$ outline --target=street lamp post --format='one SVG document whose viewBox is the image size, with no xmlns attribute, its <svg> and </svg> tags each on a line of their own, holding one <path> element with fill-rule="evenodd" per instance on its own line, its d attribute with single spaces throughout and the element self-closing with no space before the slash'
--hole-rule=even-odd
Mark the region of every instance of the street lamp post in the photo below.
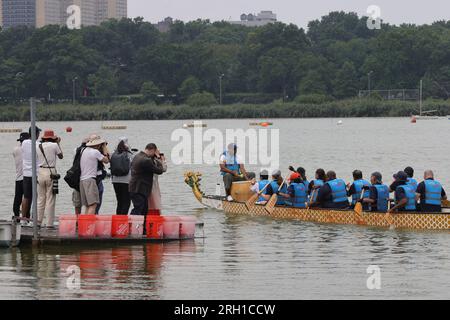
<svg viewBox="0 0 450 320">
<path fill-rule="evenodd" d="M 222 104 L 222 80 L 225 75 L 223 74 L 222 73 L 219 77 L 219 91 L 220 89 L 219 96 L 219 102 L 221 106 Z"/>
<path fill-rule="evenodd" d="M 371 95 L 371 76 L 373 73 L 373 71 L 370 71 L 368 74 L 368 87 L 369 99 Z"/>
<path fill-rule="evenodd" d="M 72 80 L 73 84 L 73 105 L 75 105 L 76 99 L 76 82 L 78 79 L 78 77 L 74 77 Z"/>
</svg>

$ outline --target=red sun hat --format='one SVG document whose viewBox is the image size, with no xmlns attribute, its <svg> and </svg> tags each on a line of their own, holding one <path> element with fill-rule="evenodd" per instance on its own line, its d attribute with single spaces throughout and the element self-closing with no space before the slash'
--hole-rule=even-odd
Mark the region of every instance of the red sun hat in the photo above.
<svg viewBox="0 0 450 320">
<path fill-rule="evenodd" d="M 54 132 L 53 130 L 45 130 L 43 135 L 42 138 L 43 139 L 57 139 L 57 137 Z"/>
<path fill-rule="evenodd" d="M 289 180 L 292 181 L 301 177 L 299 173 L 295 172 L 296 173 L 292 173 L 290 176 Z"/>
</svg>

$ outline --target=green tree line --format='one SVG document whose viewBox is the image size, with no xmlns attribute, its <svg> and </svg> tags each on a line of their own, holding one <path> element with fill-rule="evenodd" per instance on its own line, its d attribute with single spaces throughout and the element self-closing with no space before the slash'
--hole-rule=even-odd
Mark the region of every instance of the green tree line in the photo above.
<svg viewBox="0 0 450 320">
<path fill-rule="evenodd" d="M 23 27 L 1 30 L 0 35 L 0 97 L 4 102 L 32 96 L 70 101 L 74 87 L 78 98 L 86 95 L 105 102 L 113 97 L 138 95 L 141 102 L 157 101 L 162 96 L 176 104 L 187 103 L 200 106 L 217 103 L 219 94 L 219 77 L 222 77 L 223 92 L 234 97 L 233 102 L 241 102 L 246 99 L 256 104 L 260 98 L 265 103 L 278 99 L 290 101 L 310 95 L 324 97 L 329 100 L 355 97 L 360 89 L 367 89 L 368 73 L 371 72 L 372 89 L 418 88 L 419 79 L 424 79 L 425 97 L 448 99 L 450 89 L 441 84 L 450 82 L 450 21 L 441 21 L 421 26 L 406 24 L 398 26 L 383 24 L 381 30 L 370 30 L 367 26 L 367 17 L 358 17 L 356 13 L 332 12 L 320 19 L 309 22 L 307 31 L 292 24 L 275 23 L 260 27 L 248 27 L 204 20 L 186 22 L 176 21 L 168 33 L 161 33 L 151 24 L 140 18 L 107 21 L 100 25 L 73 30 L 54 25 L 38 29 Z"/>
</svg>

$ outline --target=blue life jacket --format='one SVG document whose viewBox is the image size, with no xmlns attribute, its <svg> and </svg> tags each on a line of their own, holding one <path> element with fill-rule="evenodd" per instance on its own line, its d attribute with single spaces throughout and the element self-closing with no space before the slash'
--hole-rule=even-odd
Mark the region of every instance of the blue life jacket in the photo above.
<svg viewBox="0 0 450 320">
<path fill-rule="evenodd" d="M 294 191 L 294 195 L 292 203 L 294 207 L 299 208 L 305 208 L 306 206 L 306 202 L 308 202 L 307 187 L 303 184 L 305 183 L 292 183 L 291 186 L 293 187 Z"/>
<path fill-rule="evenodd" d="M 270 182 L 274 194 L 278 192 L 280 186 L 278 184 L 276 180 L 274 180 Z M 281 196 L 278 196 L 277 199 L 276 205 L 284 205 L 285 203 L 285 198 Z M 286 184 L 283 184 L 283 186 L 279 192 L 287 194 L 287 188 Z"/>
<path fill-rule="evenodd" d="M 311 192 L 311 195 L 314 192 L 314 194 L 311 200 L 311 202 L 316 202 L 316 200 L 321 186 L 322 187 L 324 185 L 324 181 L 320 179 L 316 179 L 314 180 L 313 181 L 313 185 L 320 187 L 317 189 L 313 189 Z M 313 191 L 315 190 L 315 192 Z"/>
<path fill-rule="evenodd" d="M 346 187 L 344 180 L 340 179 L 335 179 L 330 181 L 326 183 L 330 186 L 332 194 L 332 203 L 348 202 Z"/>
<path fill-rule="evenodd" d="M 416 179 L 412 178 L 407 178 L 407 180 L 406 184 L 413 187 L 413 189 L 415 192 L 418 186 L 418 183 Z"/>
<path fill-rule="evenodd" d="M 376 188 L 377 192 L 377 211 L 380 212 L 386 212 L 388 211 L 389 191 L 389 187 L 383 184 L 375 184 L 374 187 Z"/>
<path fill-rule="evenodd" d="M 363 188 L 363 186 L 371 186 L 370 182 L 366 181 L 368 180 L 361 179 L 359 180 L 355 180 L 353 183 L 355 189 L 355 193 L 353 194 L 352 195 L 352 205 L 355 205 L 358 200 L 359 200 L 361 196 L 361 192 Z M 370 196 L 370 192 L 369 190 L 365 190 L 364 193 L 364 198 L 368 198 Z"/>
<path fill-rule="evenodd" d="M 225 156 L 225 165 L 227 169 L 238 172 L 238 174 L 241 174 L 240 170 L 240 166 L 235 155 L 230 155 L 228 151 L 225 151 L 221 154 Z M 221 175 L 225 175 L 226 173 L 222 171 L 221 174 Z"/>
<path fill-rule="evenodd" d="M 442 186 L 438 181 L 432 180 L 426 180 L 424 181 L 425 187 L 425 203 L 430 205 L 434 205 L 441 206 L 441 200 Z"/>
<path fill-rule="evenodd" d="M 402 186 L 398 186 L 396 190 L 400 189 L 399 188 L 403 189 L 408 200 L 406 206 L 403 208 L 406 210 L 410 211 L 414 211 L 416 210 L 415 191 L 413 186 L 409 185 L 400 185 Z"/>
<path fill-rule="evenodd" d="M 309 187 L 309 183 L 311 183 L 307 180 L 303 180 L 303 183 L 306 187 L 307 189 Z"/>
<path fill-rule="evenodd" d="M 258 182 L 259 187 L 259 191 L 263 190 L 266 186 L 266 185 L 270 183 L 270 181 L 268 180 L 262 180 Z M 259 202 L 264 201 L 266 201 L 266 199 L 261 196 L 260 196 L 258 200 Z M 262 193 L 262 194 L 266 194 L 266 190 L 265 189 Z"/>
</svg>

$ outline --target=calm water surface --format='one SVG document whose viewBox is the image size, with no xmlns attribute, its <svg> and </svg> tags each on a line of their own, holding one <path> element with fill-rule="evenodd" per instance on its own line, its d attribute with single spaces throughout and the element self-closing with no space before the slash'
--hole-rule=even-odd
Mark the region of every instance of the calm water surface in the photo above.
<svg viewBox="0 0 450 320">
<path fill-rule="evenodd" d="M 450 233 L 384 231 L 365 227 L 324 225 L 294 221 L 279 221 L 266 218 L 238 217 L 203 208 L 197 203 L 188 187 L 183 184 L 183 172 L 191 168 L 204 173 L 203 188 L 207 193 L 214 193 L 218 169 L 214 166 L 174 166 L 169 163 L 169 172 L 160 178 L 165 214 L 192 214 L 205 222 L 205 239 L 157 245 L 52 248 L 34 249 L 23 247 L 15 249 L 0 249 L 0 299 L 234 299 L 383 298 L 450 298 Z M 340 177 L 349 180 L 354 169 L 361 169 L 366 174 L 376 170 L 381 171 L 389 183 L 393 173 L 411 164 L 418 174 L 431 167 L 446 188 L 450 190 L 449 155 L 446 145 L 450 132 L 450 121 L 446 120 L 420 122 L 414 125 L 405 119 L 345 119 L 342 126 L 336 125 L 338 119 L 290 119 L 274 120 L 274 128 L 280 128 L 280 160 L 283 171 L 291 164 L 304 166 L 311 177 L 316 168 L 334 169 Z M 101 122 L 37 123 L 42 128 L 51 128 L 61 135 L 66 158 L 58 164 L 61 173 L 69 168 L 75 148 L 85 135 L 96 132 L 106 137 L 113 145 L 120 135 L 126 135 L 133 147 L 143 148 L 147 142 L 155 142 L 167 155 L 176 143 L 170 140 L 172 131 L 181 127 L 184 121 L 127 121 L 128 131 L 101 131 Z M 10 218 L 14 187 L 14 166 L 11 153 L 17 139 L 16 134 L 3 134 L 0 143 L 0 219 Z M 381 269 L 381 290 L 369 290 L 365 284 L 369 276 L 366 272 L 368 265 L 378 265 Z M 246 128 L 253 120 L 207 120 L 208 128 Z M 81 290 L 74 291 L 67 289 L 67 268 L 74 265 L 81 268 Z M 62 183 L 57 205 L 58 214 L 71 213 L 70 190 Z M 102 214 L 112 213 L 115 209 L 114 190 L 107 180 Z M 1 123 L 0 127 L 13 127 L 27 128 L 27 123 Z M 73 134 L 64 133 L 64 127 L 73 126 Z"/>
</svg>

